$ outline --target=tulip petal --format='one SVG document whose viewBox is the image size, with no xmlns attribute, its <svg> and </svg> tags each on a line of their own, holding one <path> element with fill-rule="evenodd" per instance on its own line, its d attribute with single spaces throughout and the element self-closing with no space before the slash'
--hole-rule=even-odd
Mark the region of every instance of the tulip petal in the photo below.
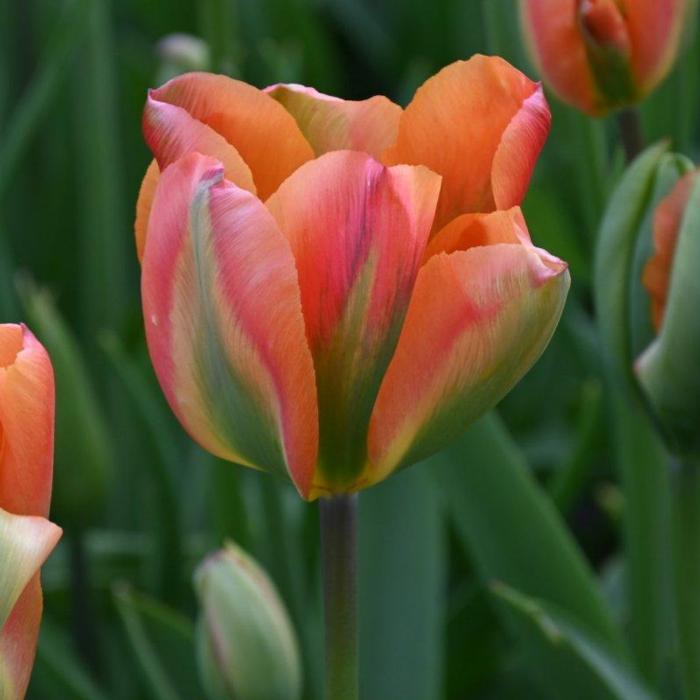
<svg viewBox="0 0 700 700">
<path fill-rule="evenodd" d="M 358 489 L 366 459 L 366 435 L 371 409 L 383 375 L 396 345 L 431 225 L 439 191 L 440 177 L 423 167 L 398 166 L 387 169 L 364 153 L 337 150 L 305 165 L 295 172 L 266 203 L 291 244 L 298 270 L 306 332 L 315 364 L 319 406 L 320 438 L 317 492 Z"/>
<path fill-rule="evenodd" d="M 508 210 L 488 213 L 465 214 L 453 220 L 437 233 L 430 241 L 426 250 L 425 260 L 441 252 L 450 253 L 459 250 L 466 250 L 471 247 L 493 245 L 498 243 L 531 244 L 529 233 L 520 207 L 514 207 Z"/>
<path fill-rule="evenodd" d="M 533 166 L 549 132 L 550 114 L 539 85 L 498 57 L 475 56 L 469 60 L 452 63 L 424 83 L 402 115 L 396 144 L 385 153 L 384 161 L 388 163 L 424 164 L 444 178 L 434 226 L 436 232 L 459 214 L 508 208 L 519 204 L 529 182 Z"/>
<path fill-rule="evenodd" d="M 47 352 L 24 325 L 2 324 L 0 331 L 0 507 L 15 513 L 48 516 L 53 470 L 54 406 L 54 380 L 52 367 Z"/>
<path fill-rule="evenodd" d="M 170 406 L 193 438 L 211 452 L 226 459 L 263 469 L 289 473 L 303 496 L 309 494 L 316 456 L 318 427 L 313 364 L 306 340 L 296 271 L 289 245 L 266 209 L 255 196 L 224 180 L 221 163 L 199 154 L 190 154 L 163 171 L 154 199 L 142 267 L 142 293 L 147 340 L 153 364 Z"/>
<path fill-rule="evenodd" d="M 150 93 L 153 99 L 181 107 L 194 119 L 206 125 L 219 134 L 234 147 L 251 170 L 259 196 L 265 200 L 295 170 L 304 162 L 313 158 L 313 151 L 299 129 L 293 117 L 278 103 L 263 92 L 247 84 L 222 75 L 203 73 L 190 73 L 177 77 Z"/>
<path fill-rule="evenodd" d="M 569 276 L 564 263 L 528 245 L 497 244 L 433 256 L 420 271 L 399 343 L 383 383 L 372 415 L 369 438 L 370 484 L 379 481 L 395 470 L 424 458 L 442 447 L 503 397 L 532 365 L 546 347 L 560 316 L 569 284 Z"/>
<path fill-rule="evenodd" d="M 250 169 L 236 149 L 214 130 L 189 115 L 187 111 L 180 107 L 159 101 L 149 94 L 143 116 L 143 129 L 145 140 L 155 157 L 161 171 L 181 157 L 191 152 L 198 152 L 215 158 L 223 164 L 226 179 L 242 188 L 255 193 L 255 187 Z"/>
<path fill-rule="evenodd" d="M 136 207 L 136 213 L 134 230 L 138 261 L 142 261 L 146 238 L 148 225 L 152 203 L 160 176 L 160 170 L 157 162 L 154 158 L 148 166 L 139 191 Z"/>
<path fill-rule="evenodd" d="M 379 159 L 384 151 L 396 141 L 402 109 L 384 96 L 376 96 L 362 101 L 345 100 L 323 94 L 312 88 L 294 84 L 279 84 L 268 87 L 265 91 L 283 106 L 293 117 L 317 156 L 331 151 L 348 149 L 365 152 Z"/>
<path fill-rule="evenodd" d="M 659 204 L 654 215 L 654 254 L 647 263 L 643 272 L 643 283 L 650 295 L 652 318 L 656 330 L 660 330 L 669 291 L 671 272 L 678 236 L 689 197 L 698 179 L 698 172 L 694 171 L 685 175 Z"/>
<path fill-rule="evenodd" d="M 652 89 L 668 72 L 676 55 L 688 4 L 685 0 L 622 0 L 632 51 L 631 59 L 633 71 L 644 93 Z"/>
<path fill-rule="evenodd" d="M 577 0 L 520 0 L 522 22 L 529 47 L 541 74 L 545 76 L 547 84 L 565 101 L 588 113 L 598 113 L 601 106 L 601 102 L 589 64 L 586 47 L 577 19 Z"/>
<path fill-rule="evenodd" d="M 136 230 L 137 252 L 140 260 L 142 256 L 150 209 L 157 184 L 160 171 L 187 153 L 196 152 L 213 157 L 222 162 L 226 179 L 242 188 L 255 193 L 256 189 L 250 169 L 236 149 L 214 130 L 190 116 L 184 109 L 155 99 L 151 92 L 148 97 L 143 118 L 143 130 L 145 139 L 155 158 L 155 165 L 150 165 L 143 180 L 137 203 Z"/>
<path fill-rule="evenodd" d="M 42 609 L 42 597 L 38 571 L 60 538 L 62 530 L 42 517 L 13 515 L 0 508 L 0 560 L 4 564 L 0 568 L 0 697 L 9 700 L 18 700 L 24 697 L 33 663 Z"/>
</svg>

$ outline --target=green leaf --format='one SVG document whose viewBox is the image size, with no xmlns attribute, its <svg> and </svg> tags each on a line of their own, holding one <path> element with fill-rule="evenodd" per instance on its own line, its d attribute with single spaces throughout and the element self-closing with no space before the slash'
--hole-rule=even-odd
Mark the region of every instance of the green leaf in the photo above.
<svg viewBox="0 0 700 700">
<path fill-rule="evenodd" d="M 543 676 L 554 697 L 585 700 L 653 700 L 655 696 L 621 663 L 614 652 L 571 616 L 550 603 L 525 595 L 514 589 L 501 583 L 493 583 L 491 590 L 498 601 L 513 614 L 534 644 L 529 651 L 534 656 L 546 656 L 547 664 Z"/>
<path fill-rule="evenodd" d="M 126 583 L 114 586 L 114 600 L 136 661 L 142 671 L 155 700 L 183 700 L 201 696 L 201 692 L 196 683 L 197 674 L 195 657 L 193 624 L 179 613 L 153 599 L 134 592 Z"/>
<path fill-rule="evenodd" d="M 625 646 L 605 604 L 595 578 L 557 511 L 533 479 L 520 453 L 496 413 L 491 413 L 480 420 L 452 447 L 428 461 L 424 469 L 431 469 L 442 489 L 461 540 L 471 557 L 483 581 L 500 580 L 526 593 L 556 604 L 580 620 L 622 657 L 626 654 Z"/>
<path fill-rule="evenodd" d="M 633 393 L 632 358 L 630 331 L 630 274 L 633 264 L 637 236 L 648 209 L 657 170 L 662 157 L 668 150 L 668 143 L 662 142 L 647 149 L 628 168 L 612 196 L 601 226 L 596 253 L 594 276 L 594 292 L 600 330 L 609 355 L 609 360 L 616 375 Z"/>
<path fill-rule="evenodd" d="M 85 16 L 91 0 L 75 0 L 69 3 L 61 18 L 56 21 L 54 30 L 49 40 L 40 64 L 41 68 L 30 84 L 12 113 L 0 144 L 0 198 L 3 196 L 32 139 L 43 120 L 51 116 L 50 107 L 67 74 L 81 36 L 85 28 Z"/>
<path fill-rule="evenodd" d="M 360 672 L 362 697 L 411 700 L 441 697 L 444 638 L 445 536 L 442 508 L 436 488 L 425 468 L 417 467 L 408 470 L 360 495 Z"/>
<path fill-rule="evenodd" d="M 169 439 L 169 429 L 164 424 L 163 413 L 156 399 L 138 368 L 127 354 L 115 335 L 106 333 L 101 336 L 101 343 L 126 391 L 129 401 L 141 420 L 139 424 L 147 427 L 143 434 L 142 452 L 147 452 L 146 462 L 154 485 L 152 510 L 157 514 L 154 525 L 158 544 L 156 556 L 153 560 L 158 587 L 164 597 L 169 600 L 176 600 L 182 596 L 185 583 L 183 564 L 181 515 L 172 475 L 168 468 L 180 464 L 179 455 L 174 445 Z"/>
<path fill-rule="evenodd" d="M 54 484 L 52 505 L 56 519 L 65 529 L 82 530 L 93 525 L 102 517 L 107 492 L 114 469 L 106 420 L 87 369 L 86 361 L 74 335 L 56 307 L 47 291 L 36 289 L 28 279 L 18 285 L 30 327 L 49 352 L 54 369 L 56 385 L 56 420 Z"/>
</svg>

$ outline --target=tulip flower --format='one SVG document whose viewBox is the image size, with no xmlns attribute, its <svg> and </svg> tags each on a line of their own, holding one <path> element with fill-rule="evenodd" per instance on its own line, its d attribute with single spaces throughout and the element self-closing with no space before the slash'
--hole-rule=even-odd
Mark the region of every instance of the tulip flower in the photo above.
<svg viewBox="0 0 700 700">
<path fill-rule="evenodd" d="M 632 105 L 646 97 L 663 79 L 669 71 L 677 54 L 688 0 L 520 0 L 522 22 L 534 60 L 549 86 L 564 101 L 591 115 L 601 116 L 615 109 Z"/>
<path fill-rule="evenodd" d="M 500 59 L 479 56 L 448 66 L 424 83 L 405 110 L 381 96 L 361 101 L 342 100 L 299 85 L 275 85 L 263 91 L 227 77 L 200 73 L 186 74 L 149 93 L 144 115 L 144 134 L 155 158 L 147 170 L 137 205 L 136 240 L 142 263 L 142 295 L 147 342 L 156 374 L 173 411 L 194 439 L 217 456 L 248 466 L 289 475 L 305 499 L 360 490 L 437 451 L 506 394 L 541 354 L 557 324 L 569 285 L 567 264 L 533 245 L 519 207 L 551 121 L 541 87 Z"/>
<path fill-rule="evenodd" d="M 700 257 L 700 171 L 696 170 L 685 175 L 659 204 L 655 211 L 653 236 L 654 252 L 644 268 L 643 283 L 650 296 L 652 317 L 657 336 L 636 362 L 637 376 L 668 434 L 677 453 L 691 460 L 700 461 L 700 382 L 697 371 L 697 359 L 700 354 L 700 317 L 697 312 L 700 301 L 700 285 L 695 268 Z"/>
<path fill-rule="evenodd" d="M 202 679 L 210 698 L 238 700 L 295 700 L 301 696 L 301 665 L 296 636 L 284 605 L 267 574 L 257 563 L 238 547 L 228 544 L 225 548 L 207 557 L 195 573 L 195 582 L 201 609 L 197 630 L 198 656 Z"/>
<path fill-rule="evenodd" d="M 54 388 L 53 370 L 47 353 L 25 326 L 4 323 L 0 328 L 0 563 L 0 696 L 5 700 L 24 698 L 33 663 L 42 609 L 42 596 L 38 570 L 61 536 L 61 530 L 47 520 L 51 490 L 53 450 Z"/>
</svg>

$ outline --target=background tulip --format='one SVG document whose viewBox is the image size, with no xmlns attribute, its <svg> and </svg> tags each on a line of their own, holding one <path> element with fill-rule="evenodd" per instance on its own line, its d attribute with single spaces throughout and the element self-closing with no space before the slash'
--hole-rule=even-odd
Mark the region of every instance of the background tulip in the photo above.
<svg viewBox="0 0 700 700">
<path fill-rule="evenodd" d="M 423 84 L 405 111 L 380 96 L 359 102 L 340 100 L 297 85 L 276 85 L 264 92 L 222 76 L 193 73 L 177 78 L 149 94 L 144 114 L 144 135 L 156 158 L 142 184 L 136 220 L 137 247 L 142 258 L 142 294 L 150 356 L 169 403 L 189 433 L 212 453 L 238 463 L 289 474 L 304 498 L 359 490 L 438 450 L 507 393 L 545 348 L 561 312 L 569 281 L 566 264 L 532 245 L 519 207 L 549 127 L 550 115 L 540 87 L 502 60 L 479 56 L 447 67 Z"/>
<path fill-rule="evenodd" d="M 0 562 L 0 697 L 9 700 L 23 699 L 29 680 L 36 647 L 42 608 L 42 595 L 38 570 L 60 537 L 62 530 L 45 519 L 49 510 L 53 462 L 54 390 L 53 370 L 47 353 L 25 326 L 4 323 L 0 328 Z"/>
<path fill-rule="evenodd" d="M 546 81 L 555 93 L 565 101 L 591 115 L 601 115 L 618 108 L 635 104 L 649 94 L 668 73 L 676 56 L 688 7 L 688 0 L 520 0 L 522 20 L 533 57 Z"/>
<path fill-rule="evenodd" d="M 274 586 L 262 568 L 238 547 L 228 544 L 225 548 L 207 557 L 195 573 L 195 583 L 201 609 L 201 615 L 198 624 L 198 659 L 208 695 L 212 700 L 297 700 L 301 695 L 302 680 L 299 655 L 295 634 L 283 603 Z"/>
</svg>

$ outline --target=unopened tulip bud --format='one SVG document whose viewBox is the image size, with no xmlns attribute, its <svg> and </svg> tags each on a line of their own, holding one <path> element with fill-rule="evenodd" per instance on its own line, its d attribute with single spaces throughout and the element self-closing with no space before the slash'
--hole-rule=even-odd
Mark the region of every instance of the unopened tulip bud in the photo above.
<svg viewBox="0 0 700 700">
<path fill-rule="evenodd" d="M 651 298 L 651 308 L 657 336 L 636 362 L 637 376 L 670 439 L 672 448 L 683 458 L 700 461 L 700 374 L 697 367 L 700 354 L 700 281 L 697 272 L 697 266 L 700 259 L 700 171 L 696 170 L 684 176 L 657 207 L 654 216 L 654 252 L 644 268 L 643 282 Z"/>
<path fill-rule="evenodd" d="M 189 71 L 202 71 L 210 68 L 210 52 L 207 43 L 198 37 L 183 33 L 175 33 L 166 36 L 159 41 L 156 47 L 156 52 L 160 60 L 158 72 L 158 82 L 164 82 L 176 76 Z"/>
<path fill-rule="evenodd" d="M 692 272 L 700 257 L 700 177 L 687 158 L 667 152 L 667 144 L 649 147 L 628 169 L 611 198 L 601 229 L 596 259 L 596 303 L 601 331 L 615 377 L 624 380 L 626 387 L 644 398 L 671 449 L 681 458 L 700 454 L 699 426 L 700 384 L 696 368 L 700 347 L 700 318 L 696 312 L 700 301 L 700 284 Z"/>
<path fill-rule="evenodd" d="M 566 102 L 592 115 L 602 115 L 612 110 L 632 105 L 647 96 L 669 72 L 677 54 L 684 19 L 688 10 L 688 0 L 521 0 L 522 18 L 533 56 L 549 86 Z"/>
<path fill-rule="evenodd" d="M 269 578 L 257 563 L 236 546 L 229 544 L 223 549 L 209 556 L 201 565 L 195 575 L 195 582 L 201 607 L 201 615 L 198 625 L 198 653 L 202 679 L 211 700 L 297 700 L 301 693 L 301 678 L 300 661 L 295 634 L 283 603 Z"/>
</svg>

